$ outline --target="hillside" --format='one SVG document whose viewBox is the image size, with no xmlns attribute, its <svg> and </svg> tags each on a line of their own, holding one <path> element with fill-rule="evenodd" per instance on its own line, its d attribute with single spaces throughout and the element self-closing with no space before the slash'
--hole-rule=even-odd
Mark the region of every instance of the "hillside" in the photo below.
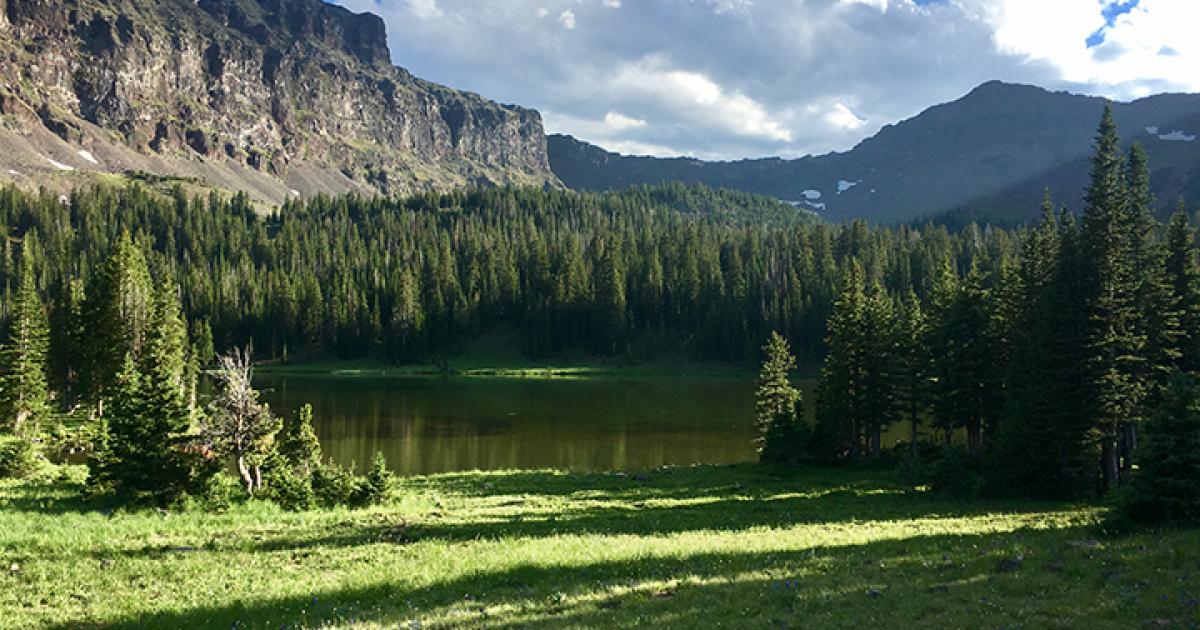
<svg viewBox="0 0 1200 630">
<path fill-rule="evenodd" d="M 932 107 L 915 117 L 884 128 L 846 152 L 788 160 L 773 158 L 711 163 L 688 158 L 667 159 L 616 155 L 566 136 L 550 136 L 549 149 L 552 170 L 570 187 L 591 190 L 618 189 L 634 184 L 677 180 L 751 191 L 813 207 L 831 221 L 862 217 L 882 222 L 901 222 L 949 212 L 988 220 L 1015 221 L 1034 215 L 1043 189 L 1049 186 L 1059 202 L 1078 207 L 1087 172 L 1087 155 L 1105 100 L 1026 86 L 989 81 L 957 101 Z M 1200 95 L 1165 94 L 1114 105 L 1115 115 L 1127 143 L 1140 140 L 1149 152 L 1155 191 L 1163 207 L 1172 207 L 1180 194 L 1194 202 L 1200 200 Z"/>
<path fill-rule="evenodd" d="M 357 15 L 319 0 L 0 0 L 0 62 L 6 70 L 0 81 L 0 180 L 64 189 L 81 179 L 105 178 L 102 173 L 136 172 L 189 180 L 199 185 L 246 191 L 259 201 L 279 202 L 291 196 L 352 191 L 398 193 L 477 184 L 541 184 L 557 182 L 549 170 L 540 115 L 535 111 L 502 104 L 418 79 L 390 62 L 383 21 L 372 14 Z"/>
</svg>

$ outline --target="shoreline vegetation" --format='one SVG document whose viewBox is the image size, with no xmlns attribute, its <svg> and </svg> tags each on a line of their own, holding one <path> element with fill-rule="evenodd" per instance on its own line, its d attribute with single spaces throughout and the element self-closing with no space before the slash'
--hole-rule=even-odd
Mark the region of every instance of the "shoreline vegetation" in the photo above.
<svg viewBox="0 0 1200 630">
<path fill-rule="evenodd" d="M 386 361 L 366 360 L 323 360 L 288 363 L 278 362 L 263 362 L 256 364 L 255 371 L 260 375 L 354 377 L 405 377 L 428 376 L 528 378 L 731 378 L 751 380 L 756 376 L 753 366 L 733 364 L 690 362 L 660 362 L 614 363 L 599 361 L 580 361 L 545 362 L 452 360 L 442 363 L 394 365 Z"/>
</svg>

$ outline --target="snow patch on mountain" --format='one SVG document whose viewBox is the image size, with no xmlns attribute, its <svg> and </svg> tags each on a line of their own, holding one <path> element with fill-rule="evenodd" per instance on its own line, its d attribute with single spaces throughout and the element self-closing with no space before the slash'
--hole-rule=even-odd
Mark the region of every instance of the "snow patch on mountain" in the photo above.
<svg viewBox="0 0 1200 630">
<path fill-rule="evenodd" d="M 1196 139 L 1196 135 L 1189 135 L 1180 130 L 1174 130 L 1168 133 L 1159 135 L 1158 138 L 1165 141 L 1176 141 L 1191 142 Z"/>
<path fill-rule="evenodd" d="M 71 166 L 47 157 L 47 161 L 54 167 L 59 170 L 64 171 L 73 171 L 76 169 Z"/>
<path fill-rule="evenodd" d="M 838 195 L 848 190 L 861 183 L 862 180 L 847 180 L 841 179 L 837 181 L 837 187 Z"/>
</svg>

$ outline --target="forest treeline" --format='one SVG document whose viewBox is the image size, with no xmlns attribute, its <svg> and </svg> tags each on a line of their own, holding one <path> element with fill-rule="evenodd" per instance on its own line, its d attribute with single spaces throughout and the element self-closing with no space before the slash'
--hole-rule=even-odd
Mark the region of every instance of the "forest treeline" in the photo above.
<svg viewBox="0 0 1200 630">
<path fill-rule="evenodd" d="M 1200 367 L 1200 294 L 1194 233 L 1183 206 L 1164 228 L 1153 215 L 1146 155 L 1138 144 L 1124 155 L 1110 113 L 1106 111 L 1097 135 L 1086 205 L 1079 217 L 1044 204 L 1040 222 L 1020 235 L 1018 250 L 1004 253 L 990 270 L 979 257 L 962 266 L 948 256 L 931 269 L 926 295 L 883 283 L 853 256 L 841 266 L 837 293 L 827 325 L 827 352 L 817 393 L 815 424 L 809 424 L 798 411 L 798 393 L 781 377 L 791 366 L 786 340 L 775 334 L 766 348 L 758 414 L 763 436 L 762 455 L 767 460 L 827 459 L 857 461 L 881 456 L 881 435 L 894 424 L 906 424 L 914 462 L 930 449 L 940 450 L 941 483 L 975 486 L 968 490 L 1056 498 L 1096 495 L 1127 485 L 1137 468 L 1143 480 L 1156 475 L 1151 491 L 1168 502 L 1175 516 L 1200 517 L 1200 406 L 1195 374 Z"/>
<path fill-rule="evenodd" d="M 55 383 L 64 383 L 81 348 L 72 349 L 66 331 L 89 323 L 73 321 L 96 289 L 101 264 L 126 232 L 144 255 L 155 280 L 170 276 L 179 284 L 181 305 L 191 333 L 205 354 L 252 343 L 256 357 L 382 357 L 397 362 L 430 362 L 466 349 L 476 336 L 498 328 L 519 332 L 522 353 L 535 359 L 563 352 L 609 354 L 662 352 L 704 360 L 754 361 L 768 330 L 786 333 L 807 361 L 818 362 L 824 355 L 823 333 L 843 264 L 852 258 L 892 293 L 926 295 L 944 258 L 991 271 L 1016 250 L 1017 233 L 974 229 L 954 234 L 938 227 L 882 229 L 859 222 L 842 227 L 814 222 L 811 215 L 773 200 L 737 192 L 669 185 L 604 195 L 527 189 L 500 189 L 425 195 L 396 200 L 343 197 L 290 202 L 269 217 L 257 216 L 245 197 L 188 197 L 179 191 L 173 199 L 137 187 L 80 189 L 67 200 L 7 188 L 0 191 L 0 215 L 10 235 L 0 255 L 3 322 L 10 319 L 21 251 L 28 248 L 36 287 L 51 312 Z"/>
</svg>

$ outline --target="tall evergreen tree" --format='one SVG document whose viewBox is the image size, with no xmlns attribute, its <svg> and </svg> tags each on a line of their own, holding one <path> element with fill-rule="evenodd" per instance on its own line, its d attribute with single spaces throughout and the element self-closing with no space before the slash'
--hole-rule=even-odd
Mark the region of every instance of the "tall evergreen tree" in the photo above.
<svg viewBox="0 0 1200 630">
<path fill-rule="evenodd" d="M 801 392 L 790 383 L 790 372 L 797 364 L 787 341 L 774 330 L 763 348 L 764 360 L 760 369 L 756 394 L 756 419 L 759 435 L 756 440 L 761 460 L 765 462 L 780 462 L 792 460 L 797 457 L 796 449 L 802 447 L 797 441 L 798 423 L 803 422 L 800 413 Z"/>
<path fill-rule="evenodd" d="M 48 327 L 44 308 L 35 282 L 32 237 L 30 233 L 22 250 L 20 265 L 20 281 L 12 308 L 11 324 L 7 341 L 0 349 L 0 408 L 4 415 L 4 425 L 15 432 L 35 431 L 40 421 L 48 411 L 47 364 Z"/>
<path fill-rule="evenodd" d="M 89 386 L 89 392 L 100 414 L 104 413 L 104 402 L 116 385 L 115 376 L 120 372 L 127 357 L 136 364 L 141 362 L 150 321 L 153 313 L 153 288 L 145 257 L 127 232 L 121 236 L 107 259 L 96 280 L 96 290 L 88 294 L 87 317 L 91 325 L 88 373 L 92 380 Z"/>
<path fill-rule="evenodd" d="M 818 394 L 818 435 L 823 450 L 833 458 L 857 460 L 862 457 L 862 437 L 867 418 L 863 397 L 867 386 L 866 348 L 862 345 L 867 336 L 866 326 L 867 298 L 864 286 L 864 270 L 857 261 L 852 258 L 843 275 L 838 296 L 828 321 L 826 343 L 828 350 L 821 376 Z"/>
<path fill-rule="evenodd" d="M 919 427 L 928 407 L 929 383 L 929 358 L 925 343 L 927 331 L 927 321 L 919 299 L 912 290 L 898 303 L 895 350 L 895 386 L 898 411 L 909 423 L 909 444 L 912 455 L 918 454 Z"/>
<path fill-rule="evenodd" d="M 1177 368 L 1189 373 L 1197 373 L 1200 369 L 1200 273 L 1198 269 L 1194 244 L 1195 234 L 1189 224 L 1188 217 L 1181 200 L 1179 209 L 1172 217 L 1167 228 L 1166 239 L 1165 281 L 1169 288 L 1172 301 L 1172 309 L 1179 317 L 1179 333 L 1173 349 Z"/>
<path fill-rule="evenodd" d="M 1089 326 L 1089 374 L 1085 383 L 1089 387 L 1095 434 L 1100 441 L 1103 482 L 1107 488 L 1120 483 L 1122 469 L 1119 440 L 1125 423 L 1137 415 L 1148 386 L 1144 380 L 1146 336 L 1139 326 L 1140 314 L 1137 302 L 1140 280 L 1135 276 L 1137 267 L 1124 158 L 1110 107 L 1106 107 L 1098 132 L 1092 161 L 1091 182 L 1086 193 L 1086 205 L 1083 217 L 1083 236 L 1087 254 Z"/>
</svg>

